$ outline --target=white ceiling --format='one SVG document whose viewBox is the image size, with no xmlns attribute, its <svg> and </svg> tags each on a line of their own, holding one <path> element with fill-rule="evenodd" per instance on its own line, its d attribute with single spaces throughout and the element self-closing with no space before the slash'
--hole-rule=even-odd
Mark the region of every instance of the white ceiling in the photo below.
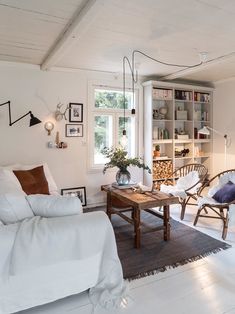
<svg viewBox="0 0 235 314">
<path fill-rule="evenodd" d="M 125 55 L 130 58 L 133 50 L 138 49 L 164 62 L 190 65 L 200 63 L 199 52 L 207 52 L 207 62 L 201 66 L 191 69 L 169 67 L 152 61 L 138 54 L 135 59 L 138 64 L 139 73 L 143 75 L 163 77 L 173 73 L 168 79 L 183 79 L 212 82 L 229 78 L 235 76 L 235 0 L 229 0 L 39 0 L 0 0 L 0 60 L 41 65 L 42 69 L 49 69 L 53 67 L 60 67 L 86 69 L 114 72 L 122 72 L 122 59 Z"/>
</svg>

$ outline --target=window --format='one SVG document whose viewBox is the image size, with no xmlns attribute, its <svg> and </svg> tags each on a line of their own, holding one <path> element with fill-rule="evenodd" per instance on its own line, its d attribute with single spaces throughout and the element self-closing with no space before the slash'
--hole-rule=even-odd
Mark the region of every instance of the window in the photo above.
<svg viewBox="0 0 235 314">
<path fill-rule="evenodd" d="M 125 113 L 125 119 L 124 119 L 123 96 L 123 91 L 106 87 L 93 86 L 90 108 L 90 129 L 89 133 L 90 137 L 89 146 L 90 168 L 101 168 L 106 161 L 102 153 L 101 152 L 104 147 L 117 147 L 121 145 L 122 132 L 125 127 L 128 140 L 127 147 L 128 154 L 131 156 L 136 156 L 136 114 L 132 116 L 131 112 L 133 100 L 132 92 L 126 90 Z"/>
</svg>

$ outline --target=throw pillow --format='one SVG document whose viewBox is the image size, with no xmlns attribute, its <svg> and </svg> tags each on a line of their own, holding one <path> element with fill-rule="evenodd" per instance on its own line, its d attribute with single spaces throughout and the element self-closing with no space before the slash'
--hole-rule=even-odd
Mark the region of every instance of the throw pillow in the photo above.
<svg viewBox="0 0 235 314">
<path fill-rule="evenodd" d="M 13 193 L 20 193 L 20 192 L 24 195 L 25 195 L 19 182 L 16 177 L 12 171 L 4 168 L 0 168 L 0 194 Z"/>
<path fill-rule="evenodd" d="M 79 214 L 83 212 L 82 205 L 80 199 L 77 197 L 72 197 L 49 195 L 27 195 L 26 198 L 33 212 L 36 216 L 49 217 L 55 217 Z"/>
<path fill-rule="evenodd" d="M 12 169 L 15 170 L 30 170 L 37 167 L 42 166 L 43 166 L 44 173 L 48 183 L 49 190 L 49 194 L 54 195 L 60 195 L 58 189 L 58 188 L 54 180 L 50 170 L 47 163 L 37 163 L 39 164 L 29 165 L 20 165 Z"/>
<path fill-rule="evenodd" d="M 49 194 L 48 182 L 47 181 L 44 173 L 43 166 L 41 166 L 28 170 L 13 170 L 13 171 L 20 183 L 24 192 L 28 195 L 31 194 Z"/>
<path fill-rule="evenodd" d="M 17 193 L 11 194 L 12 193 L 8 193 L 0 195 L 0 219 L 3 223 L 8 224 L 15 223 L 22 220 L 26 218 L 29 218 L 34 216 L 32 211 L 28 203 L 25 198 L 25 195 L 21 193 Z"/>
<path fill-rule="evenodd" d="M 234 199 L 235 201 L 235 184 L 234 184 L 230 181 L 227 183 L 214 194 L 213 197 L 217 202 L 222 203 L 228 203 L 233 201 Z"/>
</svg>

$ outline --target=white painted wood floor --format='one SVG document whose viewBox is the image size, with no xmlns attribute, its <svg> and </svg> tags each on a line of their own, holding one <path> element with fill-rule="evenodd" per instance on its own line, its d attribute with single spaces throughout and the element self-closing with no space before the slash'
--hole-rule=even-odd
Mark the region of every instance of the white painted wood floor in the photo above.
<svg viewBox="0 0 235 314">
<path fill-rule="evenodd" d="M 130 282 L 130 293 L 131 301 L 125 309 L 121 309 L 118 313 L 129 314 L 154 314 L 158 313 L 165 314 L 235 314 L 235 218 L 231 217 L 230 225 L 228 235 L 226 241 L 233 246 L 232 248 L 207 257 L 201 260 L 161 273 Z M 22 314 L 37 314 L 41 313 L 48 314 L 91 314 L 92 308 L 86 292 L 81 294 L 73 296 L 42 306 L 32 309 L 20 312 Z M 196 228 L 200 231 L 221 240 L 221 221 L 200 218 Z M 192 226 L 195 215 L 196 207 L 187 208 L 184 223 Z M 179 209 L 175 207 L 171 209 L 171 215 L 174 219 L 179 220 Z M 113 314 L 113 311 L 105 313 Z"/>
</svg>

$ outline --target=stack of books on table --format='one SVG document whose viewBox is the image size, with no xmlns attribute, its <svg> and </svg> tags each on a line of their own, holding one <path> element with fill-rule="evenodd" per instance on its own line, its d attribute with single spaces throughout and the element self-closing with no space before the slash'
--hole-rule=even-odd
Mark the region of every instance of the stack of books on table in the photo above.
<svg viewBox="0 0 235 314">
<path fill-rule="evenodd" d="M 129 184 L 123 185 L 118 185 L 117 181 L 116 183 L 115 181 L 113 184 L 112 182 L 112 187 L 119 189 L 126 189 L 134 187 L 138 184 L 137 183 L 131 182 Z"/>
</svg>

